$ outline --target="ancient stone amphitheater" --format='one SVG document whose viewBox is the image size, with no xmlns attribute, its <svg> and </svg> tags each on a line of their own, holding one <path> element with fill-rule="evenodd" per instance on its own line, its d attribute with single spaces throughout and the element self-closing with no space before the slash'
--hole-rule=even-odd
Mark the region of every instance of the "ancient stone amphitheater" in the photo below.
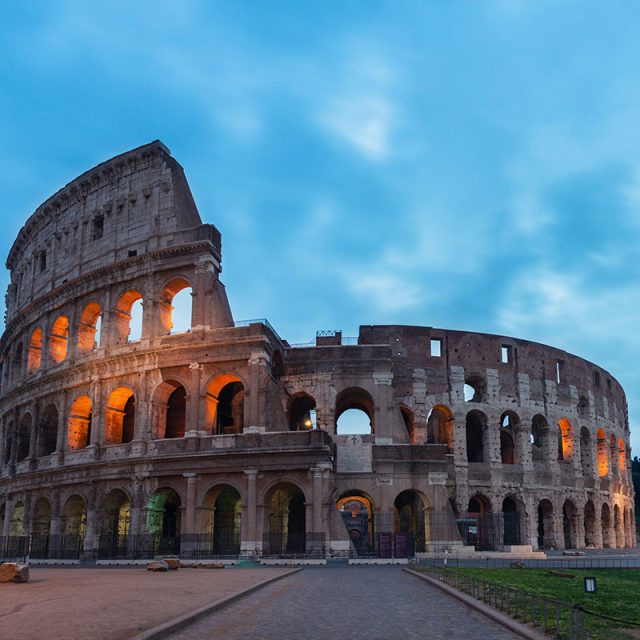
<svg viewBox="0 0 640 640">
<path fill-rule="evenodd" d="M 170 552 L 197 559 L 221 556 L 337 555 L 399 557 L 447 548 L 491 550 L 632 546 L 635 542 L 627 405 L 622 387 L 605 369 L 555 348 L 509 337 L 412 326 L 362 326 L 357 338 L 343 338 L 339 331 L 318 332 L 314 344 L 290 345 L 265 320 L 234 322 L 221 280 L 221 235 L 214 226 L 202 223 L 182 169 L 164 145 L 157 141 L 118 156 L 84 173 L 43 203 L 23 226 L 6 259 L 11 278 L 6 297 L 6 329 L 0 343 L 0 522 L 3 526 L 0 556 L 28 555 L 33 559 L 85 558 L 134 559 Z M 190 330 L 172 332 L 175 296 L 190 289 Z M 136 313 L 141 315 L 139 336 L 132 331 Z"/>
</svg>

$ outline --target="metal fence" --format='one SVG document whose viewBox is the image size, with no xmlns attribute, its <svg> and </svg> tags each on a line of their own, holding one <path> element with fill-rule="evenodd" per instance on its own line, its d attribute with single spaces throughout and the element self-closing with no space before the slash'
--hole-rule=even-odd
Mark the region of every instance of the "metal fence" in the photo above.
<svg viewBox="0 0 640 640">
<path fill-rule="evenodd" d="M 4 560 L 23 560 L 27 558 L 42 559 L 79 559 L 82 552 L 82 537 L 76 534 L 60 535 L 34 535 L 28 536 L 12 536 L 0 537 L 0 557 Z"/>
<path fill-rule="evenodd" d="M 585 626 L 585 614 L 581 607 L 525 591 L 496 584 L 458 572 L 434 569 L 429 569 L 428 575 L 433 578 L 488 604 L 525 624 L 530 624 L 557 639 L 580 640 L 587 638 Z"/>
<path fill-rule="evenodd" d="M 553 557 L 545 559 L 528 559 L 516 560 L 519 564 L 531 569 L 640 569 L 640 555 L 619 557 L 602 555 L 600 556 L 570 557 Z M 457 555 L 454 551 L 447 554 L 442 554 L 436 557 L 422 558 L 418 561 L 420 565 L 425 565 L 440 568 L 446 566 L 450 567 L 489 568 L 508 568 L 514 562 L 514 558 L 490 558 L 476 559 Z"/>
<path fill-rule="evenodd" d="M 501 611 L 523 623 L 539 629 L 556 640 L 588 640 L 596 637 L 600 640 L 624 640 L 639 637 L 626 632 L 629 628 L 640 628 L 640 623 L 614 618 L 586 610 L 582 606 L 551 598 L 538 594 L 498 584 L 459 572 L 429 567 L 427 575 L 481 601 Z"/>
<path fill-rule="evenodd" d="M 326 554 L 326 541 L 324 533 L 306 532 L 295 533 L 293 532 L 276 532 L 263 534 L 262 549 L 262 557 L 289 558 L 324 558 Z"/>
</svg>

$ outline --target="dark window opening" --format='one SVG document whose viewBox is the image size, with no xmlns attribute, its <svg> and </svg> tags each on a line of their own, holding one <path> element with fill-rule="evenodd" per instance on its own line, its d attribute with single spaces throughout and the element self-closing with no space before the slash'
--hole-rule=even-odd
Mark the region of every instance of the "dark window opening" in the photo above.
<svg viewBox="0 0 640 640">
<path fill-rule="evenodd" d="M 600 373 L 598 371 L 594 371 L 594 386 L 597 388 L 599 388 L 601 383 L 600 377 Z"/>
<path fill-rule="evenodd" d="M 128 253 L 128 257 L 133 257 L 137 256 L 137 250 L 129 250 Z"/>
<path fill-rule="evenodd" d="M 40 253 L 39 264 L 40 273 L 46 271 L 47 267 L 46 251 L 45 253 L 44 251 Z"/>
<path fill-rule="evenodd" d="M 101 216 L 97 216 L 93 219 L 92 234 L 92 240 L 97 240 L 103 237 L 104 227 L 104 216 L 100 215 Z"/>
</svg>

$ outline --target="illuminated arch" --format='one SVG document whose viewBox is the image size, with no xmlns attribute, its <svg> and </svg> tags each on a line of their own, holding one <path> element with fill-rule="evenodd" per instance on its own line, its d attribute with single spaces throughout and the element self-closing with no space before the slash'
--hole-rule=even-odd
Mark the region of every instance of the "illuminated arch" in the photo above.
<svg viewBox="0 0 640 640">
<path fill-rule="evenodd" d="M 27 372 L 30 374 L 36 372 L 41 366 L 42 358 L 43 336 L 41 328 L 37 328 L 32 332 L 29 344 L 27 359 Z"/>
<path fill-rule="evenodd" d="M 59 315 L 52 326 L 49 338 L 49 349 L 51 357 L 55 363 L 60 363 L 67 357 L 69 332 L 69 321 L 67 317 L 63 315 Z"/>
<path fill-rule="evenodd" d="M 171 333 L 174 328 L 174 300 L 176 296 L 185 290 L 190 289 L 192 294 L 192 284 L 185 278 L 180 276 L 173 278 L 167 282 L 161 292 L 159 308 L 159 316 L 161 328 L 161 332 L 166 335 Z M 188 311 L 188 321 L 184 327 L 180 327 L 179 331 L 190 330 L 192 323 L 192 309 L 191 296 L 187 300 L 189 308 Z"/>
<path fill-rule="evenodd" d="M 206 420 L 207 428 L 210 433 L 221 435 L 237 433 L 241 433 L 244 426 L 244 407 L 245 389 L 242 379 L 233 373 L 225 372 L 214 377 L 207 386 L 206 399 Z"/>
<path fill-rule="evenodd" d="M 596 445 L 598 474 L 601 477 L 607 475 L 609 470 L 607 438 L 603 429 L 599 428 L 597 431 Z"/>
<path fill-rule="evenodd" d="M 124 292 L 120 297 L 115 308 L 115 327 L 117 334 L 117 343 L 125 343 L 130 341 L 131 328 L 132 322 L 132 310 L 135 302 L 143 300 L 143 295 L 137 289 L 131 289 Z"/>
<path fill-rule="evenodd" d="M 97 336 L 101 322 L 102 310 L 101 306 L 96 302 L 92 302 L 86 305 L 81 315 L 78 327 L 78 349 L 79 353 L 88 353 L 98 348 Z"/>
<path fill-rule="evenodd" d="M 136 405 L 134 392 L 128 387 L 117 387 L 110 395 L 107 404 L 105 416 L 105 442 L 108 444 L 120 444 L 129 442 L 134 439 L 135 423 L 135 413 Z"/>
<path fill-rule="evenodd" d="M 67 430 L 67 441 L 69 450 L 76 450 L 86 448 L 90 442 L 92 414 L 92 404 L 91 399 L 85 395 L 77 398 L 73 403 L 69 414 Z"/>
</svg>

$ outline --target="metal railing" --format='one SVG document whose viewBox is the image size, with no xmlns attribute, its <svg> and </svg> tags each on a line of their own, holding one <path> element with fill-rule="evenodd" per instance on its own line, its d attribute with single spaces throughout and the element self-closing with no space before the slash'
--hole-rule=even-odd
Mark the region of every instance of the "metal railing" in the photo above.
<svg viewBox="0 0 640 640">
<path fill-rule="evenodd" d="M 82 537 L 76 534 L 58 535 L 40 535 L 34 534 L 30 536 L 12 536 L 0 537 L 0 558 L 4 560 L 24 560 L 28 558 L 39 559 L 74 560 L 79 559 L 82 553 Z"/>
<path fill-rule="evenodd" d="M 497 584 L 458 572 L 432 568 L 427 570 L 427 575 L 501 611 L 525 624 L 538 628 L 555 639 L 582 640 L 586 639 L 585 612 L 580 606 L 521 590 Z"/>
<path fill-rule="evenodd" d="M 326 537 L 324 533 L 306 532 L 273 532 L 263 534 L 262 556 L 266 558 L 288 558 L 292 559 L 299 558 L 318 559 L 325 558 L 326 554 Z"/>
</svg>

